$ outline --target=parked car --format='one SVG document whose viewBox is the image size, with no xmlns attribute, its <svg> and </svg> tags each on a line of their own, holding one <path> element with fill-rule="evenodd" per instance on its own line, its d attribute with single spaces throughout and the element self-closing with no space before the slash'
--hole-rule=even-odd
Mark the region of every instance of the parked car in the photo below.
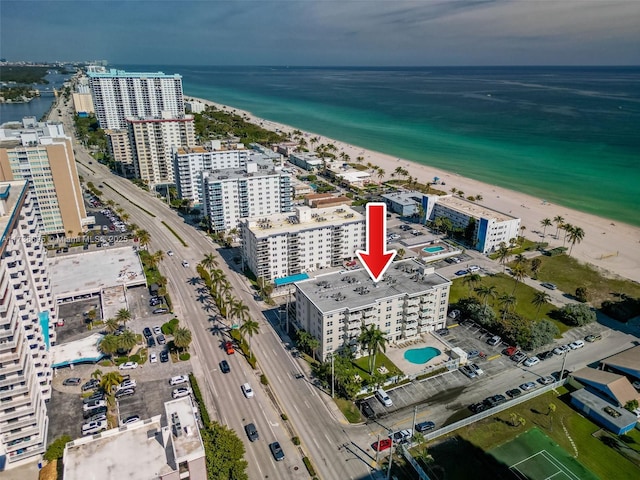
<svg viewBox="0 0 640 480">
<path fill-rule="evenodd" d="M 511 357 L 511 360 L 517 363 L 519 363 L 523 361 L 523 360 L 527 358 L 527 355 L 522 352 L 519 351 Z"/>
<path fill-rule="evenodd" d="M 448 328 L 444 328 L 436 330 L 436 333 L 441 336 L 446 336 L 450 333 Z"/>
<path fill-rule="evenodd" d="M 536 365 L 541 362 L 539 358 L 534 356 L 535 357 L 530 357 L 525 360 L 524 362 L 524 366 L 529 367 L 531 367 Z"/>
<path fill-rule="evenodd" d="M 585 337 L 585 341 L 589 342 L 591 343 L 602 339 L 602 336 L 599 334 L 592 334 Z"/>
<path fill-rule="evenodd" d="M 87 423 L 82 425 L 82 435 L 92 435 L 98 433 L 107 429 L 107 421 L 96 421 Z"/>
<path fill-rule="evenodd" d="M 149 362 L 152 363 L 157 363 L 158 361 L 157 355 L 155 353 L 151 353 L 149 357 Z"/>
<path fill-rule="evenodd" d="M 552 376 L 546 376 L 541 378 L 540 379 L 539 377 L 537 381 L 543 385 L 548 385 L 553 383 L 557 380 Z"/>
<path fill-rule="evenodd" d="M 253 442 L 259 439 L 259 435 L 256 426 L 252 423 L 250 423 L 244 426 L 244 428 L 247 435 L 247 436 L 251 442 Z"/>
<path fill-rule="evenodd" d="M 135 369 L 138 367 L 138 363 L 136 362 L 127 362 L 120 365 L 119 368 L 121 370 Z"/>
<path fill-rule="evenodd" d="M 102 407 L 106 407 L 106 401 L 104 400 L 94 400 L 89 403 L 83 405 L 83 411 L 85 412 L 90 411 L 96 408 Z"/>
<path fill-rule="evenodd" d="M 169 382 L 171 386 L 173 386 L 188 382 L 189 380 L 187 375 L 179 375 L 171 378 Z"/>
<path fill-rule="evenodd" d="M 154 326 L 152 329 L 154 334 L 156 335 L 160 335 L 162 332 L 161 333 L 161 328 L 158 326 Z"/>
<path fill-rule="evenodd" d="M 632 384 L 632 385 L 636 390 L 640 391 L 640 381 L 634 381 Z"/>
<path fill-rule="evenodd" d="M 392 440 L 388 438 L 386 438 L 372 444 L 371 446 L 374 451 L 378 451 L 379 452 L 384 451 L 392 447 Z"/>
<path fill-rule="evenodd" d="M 484 401 L 485 405 L 487 405 L 488 408 L 492 408 L 503 403 L 507 401 L 507 399 L 504 395 L 498 394 L 486 398 Z"/>
<path fill-rule="evenodd" d="M 81 388 L 82 392 L 85 392 L 89 390 L 97 388 L 100 384 L 100 380 L 93 378 L 83 384 Z"/>
<path fill-rule="evenodd" d="M 161 334 L 156 337 L 156 342 L 157 340 L 158 345 L 165 345 L 166 343 L 166 339 L 164 335 L 162 334 Z"/>
<path fill-rule="evenodd" d="M 191 388 L 187 387 L 180 387 L 175 389 L 174 389 L 172 393 L 172 398 L 175 398 L 174 399 L 183 397 L 188 396 L 191 392 Z"/>
<path fill-rule="evenodd" d="M 276 461 L 280 461 L 284 459 L 285 455 L 279 443 L 280 442 L 274 442 L 269 445 L 269 447 L 271 452 L 273 456 Z"/>
<path fill-rule="evenodd" d="M 120 398 L 128 396 L 131 396 L 135 394 L 135 389 L 133 388 L 125 388 L 127 389 L 122 389 L 117 391 L 115 394 L 115 398 Z"/>
<path fill-rule="evenodd" d="M 125 379 L 127 380 L 123 380 L 117 387 L 116 390 L 120 390 L 128 388 L 134 388 L 138 385 L 137 384 L 136 380 L 129 379 Z"/>
<path fill-rule="evenodd" d="M 83 399 L 83 404 L 89 404 L 96 401 L 105 400 L 105 394 L 101 392 L 97 392 L 95 393 L 89 397 Z"/>
<path fill-rule="evenodd" d="M 585 344 L 584 343 L 582 340 L 576 340 L 570 344 L 569 345 L 572 350 L 577 350 L 575 349 L 583 348 Z"/>
<path fill-rule="evenodd" d="M 86 421 L 86 423 L 92 422 L 105 421 L 108 419 L 107 418 L 106 414 L 102 413 L 100 414 L 98 414 L 85 419 Z"/>
<path fill-rule="evenodd" d="M 412 435 L 412 431 L 409 429 L 405 429 L 407 430 L 403 430 L 392 433 L 394 434 L 389 435 L 389 439 L 390 437 L 394 443 L 405 443 L 409 441 Z"/>
<path fill-rule="evenodd" d="M 461 372 L 462 373 L 469 378 L 474 378 L 477 376 L 475 372 L 468 366 L 465 365 L 465 366 L 460 367 L 459 369 Z"/>
<path fill-rule="evenodd" d="M 524 391 L 528 391 L 533 389 L 536 388 L 536 384 L 533 382 L 526 382 L 528 383 L 521 384 L 519 387 L 520 389 Z"/>
<path fill-rule="evenodd" d="M 246 383 L 241 386 L 241 388 L 243 393 L 246 398 L 252 398 L 254 395 L 254 393 L 249 383 Z"/>
<path fill-rule="evenodd" d="M 422 433 L 427 432 L 434 429 L 435 427 L 435 423 L 431 421 L 425 421 L 419 423 L 415 425 L 415 430 L 418 432 Z"/>
<path fill-rule="evenodd" d="M 156 346 L 156 343 L 153 337 L 154 336 L 151 336 L 147 338 L 147 344 L 148 348 L 152 348 Z"/>
<path fill-rule="evenodd" d="M 557 347 L 552 350 L 552 351 L 554 354 L 560 356 L 564 354 L 565 353 L 563 349 L 559 347 Z"/>
<path fill-rule="evenodd" d="M 169 355 L 167 351 L 165 350 L 164 350 L 160 352 L 160 361 L 161 363 L 165 363 L 169 361 Z"/>
<path fill-rule="evenodd" d="M 88 410 L 84 410 L 83 413 L 83 418 L 86 419 L 92 418 L 99 415 L 103 415 L 107 413 L 107 409 L 106 405 L 101 407 L 93 408 Z"/>
<path fill-rule="evenodd" d="M 168 309 L 166 308 L 157 308 L 152 311 L 153 314 L 163 314 L 168 313 Z"/>
<path fill-rule="evenodd" d="M 506 392 L 506 395 L 510 397 L 511 398 L 515 398 L 521 395 L 522 391 L 519 389 L 511 389 Z"/>
<path fill-rule="evenodd" d="M 552 290 L 556 290 L 557 288 L 558 287 L 554 284 L 549 282 L 544 282 L 540 285 L 548 289 Z"/>
<path fill-rule="evenodd" d="M 230 372 L 230 367 L 227 361 L 226 360 L 222 360 L 220 363 L 220 368 L 223 373 L 225 373 L 225 374 Z"/>
<path fill-rule="evenodd" d="M 513 346 L 508 346 L 502 353 L 505 355 L 509 357 L 513 356 L 518 350 L 517 347 Z"/>
<path fill-rule="evenodd" d="M 375 416 L 375 412 L 371 406 L 368 402 L 365 401 L 361 403 L 361 411 L 363 415 L 367 418 L 372 418 Z"/>
<path fill-rule="evenodd" d="M 473 404 L 468 407 L 471 412 L 475 414 L 483 411 L 487 409 L 487 407 L 483 402 L 479 402 L 474 404 Z"/>
<path fill-rule="evenodd" d="M 463 269 L 463 270 L 456 271 L 455 274 L 457 276 L 463 276 L 467 274 L 468 272 L 468 271 Z"/>
<path fill-rule="evenodd" d="M 501 337 L 496 335 L 487 340 L 487 343 L 492 346 L 494 346 L 498 345 L 501 341 Z"/>
<path fill-rule="evenodd" d="M 467 352 L 467 357 L 468 359 L 472 359 L 478 357 L 480 353 L 478 350 L 474 350 Z"/>
<path fill-rule="evenodd" d="M 137 415 L 133 415 L 128 417 L 120 423 L 122 424 L 120 425 L 126 425 L 134 423 L 140 420 L 140 417 Z"/>
<path fill-rule="evenodd" d="M 484 374 L 484 372 L 477 364 L 473 363 L 468 366 L 479 376 Z"/>
<path fill-rule="evenodd" d="M 77 377 L 72 377 L 64 380 L 62 383 L 65 386 L 76 386 L 80 384 L 81 382 L 81 378 Z"/>
<path fill-rule="evenodd" d="M 146 327 L 143 330 L 143 335 L 147 338 L 152 337 L 152 333 L 150 328 Z"/>
<path fill-rule="evenodd" d="M 544 351 L 546 352 L 542 352 L 537 355 L 538 358 L 543 361 L 547 359 L 551 358 L 554 356 L 554 352 L 552 351 Z"/>
</svg>

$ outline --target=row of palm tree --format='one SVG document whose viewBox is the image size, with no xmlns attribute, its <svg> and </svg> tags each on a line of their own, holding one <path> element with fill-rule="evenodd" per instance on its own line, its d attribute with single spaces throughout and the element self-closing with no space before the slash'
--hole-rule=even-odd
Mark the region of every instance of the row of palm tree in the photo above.
<svg viewBox="0 0 640 480">
<path fill-rule="evenodd" d="M 565 220 L 560 214 L 552 219 L 548 218 L 544 218 L 540 223 L 543 228 L 543 240 L 546 236 L 546 231 L 547 227 L 552 226 L 554 222 L 556 226 L 556 231 L 555 238 L 558 239 L 560 229 L 565 231 L 563 242 L 563 248 L 568 240 L 571 245 L 569 253 L 570 256 L 573 248 L 576 243 L 580 244 L 584 238 L 585 234 L 584 230 L 580 227 L 565 223 Z"/>
<path fill-rule="evenodd" d="M 362 349 L 367 351 L 369 364 L 369 374 L 372 375 L 374 371 L 376 363 L 376 357 L 379 352 L 386 352 L 386 345 L 387 339 L 384 333 L 379 329 L 377 325 L 371 325 L 367 329 L 363 321 L 361 332 L 358 338 L 358 341 Z"/>
</svg>

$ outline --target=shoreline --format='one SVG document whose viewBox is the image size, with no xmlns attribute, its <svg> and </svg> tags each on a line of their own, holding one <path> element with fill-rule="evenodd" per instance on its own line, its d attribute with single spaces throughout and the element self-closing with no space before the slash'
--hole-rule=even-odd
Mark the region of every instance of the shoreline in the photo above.
<svg viewBox="0 0 640 480">
<path fill-rule="evenodd" d="M 640 227 L 616 221 L 547 202 L 527 194 L 464 177 L 459 174 L 359 147 L 321 135 L 277 122 L 260 118 L 248 111 L 202 98 L 189 95 L 185 96 L 220 109 L 247 116 L 251 122 L 273 131 L 277 129 L 284 132 L 299 130 L 307 137 L 315 136 L 320 139 L 318 143 L 333 143 L 337 148 L 336 153 L 344 152 L 350 156 L 352 163 L 359 156 L 365 157 L 363 163 L 370 163 L 384 169 L 385 175 L 381 181 L 389 180 L 393 171 L 399 167 L 406 169 L 411 176 L 419 178 L 423 182 L 437 176 L 445 182 L 447 192 L 454 188 L 464 191 L 465 196 L 482 194 L 483 200 L 477 204 L 521 218 L 521 225 L 525 226 L 524 237 L 534 241 L 543 241 L 543 228 L 539 223 L 546 218 L 563 217 L 565 222 L 582 228 L 585 233 L 583 241 L 574 245 L 572 255 L 576 259 L 633 281 L 640 282 Z M 548 226 L 544 240 L 552 247 L 563 246 L 563 235 L 561 230 L 556 240 L 556 225 Z"/>
</svg>

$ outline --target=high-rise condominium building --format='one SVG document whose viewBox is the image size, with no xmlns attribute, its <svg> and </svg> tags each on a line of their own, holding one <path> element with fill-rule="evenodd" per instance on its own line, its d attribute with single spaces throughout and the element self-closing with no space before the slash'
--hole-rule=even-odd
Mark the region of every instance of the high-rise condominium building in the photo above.
<svg viewBox="0 0 640 480">
<path fill-rule="evenodd" d="M 266 163 L 249 162 L 244 168 L 236 169 L 226 169 L 201 173 L 204 213 L 209 219 L 211 231 L 224 232 L 237 228 L 241 219 L 251 217 L 261 217 L 279 213 L 290 212 L 292 208 L 292 189 L 289 174 L 274 170 L 273 166 Z"/>
<path fill-rule="evenodd" d="M 182 146 L 188 147 L 195 145 L 195 134 L 193 117 L 183 115 L 179 118 L 174 117 L 168 112 L 162 112 L 161 118 L 127 118 L 127 122 L 130 142 L 132 146 L 134 162 L 134 175 L 152 186 L 160 184 L 171 184 L 175 181 L 172 150 Z"/>
<path fill-rule="evenodd" d="M 386 272 L 381 282 L 374 282 L 364 269 L 323 275 L 295 284 L 295 322 L 298 327 L 308 332 L 320 342 L 318 351 L 322 361 L 335 351 L 348 350 L 358 355 L 362 354 L 359 338 L 362 329 L 375 325 L 390 342 L 415 338 L 425 333 L 445 327 L 449 293 L 452 282 L 414 259 L 395 262 Z"/>
<path fill-rule="evenodd" d="M 178 194 L 181 199 L 188 199 L 195 205 L 200 205 L 204 198 L 203 194 L 201 172 L 228 169 L 244 169 L 253 151 L 245 148 L 243 144 L 224 145 L 219 141 L 211 141 L 205 146 L 197 146 L 189 148 L 178 148 L 173 151 L 174 176 Z"/>
<path fill-rule="evenodd" d="M 28 180 L 42 219 L 42 234 L 55 234 L 76 235 L 87 230 L 95 221 L 94 217 L 87 217 L 73 151 L 71 139 L 65 135 L 62 124 L 56 123 L 39 123 L 32 117 L 23 119 L 22 128 L 0 128 L 0 181 L 21 180 Z"/>
<path fill-rule="evenodd" d="M 185 107 L 182 86 L 182 78 L 179 74 L 167 75 L 162 72 L 147 73 L 129 72 L 121 70 L 112 69 L 107 72 L 88 72 L 89 82 L 93 98 L 93 102 L 97 118 L 102 129 L 116 129 L 127 128 L 126 118 L 160 118 L 162 112 L 169 112 L 174 117 L 182 117 L 185 112 Z"/>
<path fill-rule="evenodd" d="M 0 420 L 0 468 L 9 469 L 26 459 L 44 453 L 47 441 L 48 421 L 45 403 L 51 396 L 52 371 L 50 366 L 49 349 L 55 342 L 55 307 L 53 303 L 49 276 L 47 270 L 47 257 L 42 242 L 35 196 L 26 181 L 0 182 Z"/>
<path fill-rule="evenodd" d="M 306 206 L 294 207 L 294 213 L 276 214 L 264 217 L 252 217 L 241 222 L 242 253 L 245 263 L 256 276 L 271 282 L 280 279 L 329 267 L 342 265 L 345 260 L 354 260 L 357 251 L 365 248 L 365 216 L 346 206 L 313 209 Z"/>
</svg>

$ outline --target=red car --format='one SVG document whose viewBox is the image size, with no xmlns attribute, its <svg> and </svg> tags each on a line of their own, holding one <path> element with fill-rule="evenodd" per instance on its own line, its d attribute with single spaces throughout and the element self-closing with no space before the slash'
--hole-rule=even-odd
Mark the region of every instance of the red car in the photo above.
<svg viewBox="0 0 640 480">
<path fill-rule="evenodd" d="M 510 357 L 514 355 L 517 351 L 517 347 L 513 346 L 509 346 L 511 347 L 506 348 L 503 353 L 507 356 Z"/>
<path fill-rule="evenodd" d="M 228 355 L 234 354 L 235 352 L 233 345 L 231 341 L 227 341 L 225 344 L 225 350 Z"/>
<path fill-rule="evenodd" d="M 383 451 L 388 449 L 391 448 L 392 444 L 392 440 L 388 438 L 379 441 L 372 444 L 372 448 L 376 451 Z"/>
</svg>

